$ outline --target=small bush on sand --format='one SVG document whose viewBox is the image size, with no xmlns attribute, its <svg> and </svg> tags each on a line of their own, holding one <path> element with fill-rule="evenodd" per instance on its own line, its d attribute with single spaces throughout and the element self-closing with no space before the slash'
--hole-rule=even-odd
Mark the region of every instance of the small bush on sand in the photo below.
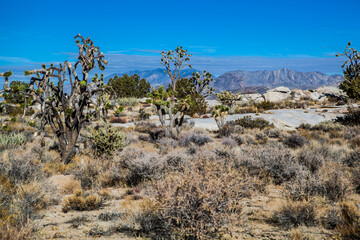
<svg viewBox="0 0 360 240">
<path fill-rule="evenodd" d="M 93 150 L 96 155 L 110 155 L 114 152 L 118 150 L 122 150 L 127 144 L 126 139 L 126 135 L 120 130 L 111 126 L 110 124 L 105 124 L 104 126 L 92 127 L 88 127 L 88 134 L 84 137 L 91 142 Z"/>
<path fill-rule="evenodd" d="M 275 184 L 280 184 L 289 181 L 294 178 L 301 167 L 297 163 L 295 158 L 289 150 L 285 149 L 280 145 L 275 145 L 273 146 L 260 146 L 255 149 L 251 148 L 243 148 L 243 155 L 240 160 L 239 165 L 247 168 L 251 175 L 261 175 L 265 173 L 270 176 Z"/>
<path fill-rule="evenodd" d="M 65 199 L 63 204 L 62 211 L 65 213 L 72 210 L 79 211 L 88 211 L 95 210 L 99 208 L 103 205 L 103 199 L 98 195 L 92 195 L 84 196 L 82 192 L 80 190 L 79 192 Z"/>
<path fill-rule="evenodd" d="M 315 219 L 316 215 L 315 213 L 315 209 L 312 203 L 302 202 L 292 202 L 282 206 L 280 210 L 275 211 L 271 219 L 273 223 L 286 229 L 288 229 L 302 225 L 311 226 L 315 225 Z"/>
<path fill-rule="evenodd" d="M 13 148 L 24 145 L 27 141 L 27 137 L 22 133 L 14 133 L 6 134 L 8 133 L 4 133 L 0 134 L 0 149 L 6 149 Z"/>
<path fill-rule="evenodd" d="M 158 237 L 181 239 L 205 239 L 218 237 L 229 231 L 228 227 L 232 219 L 232 215 L 240 212 L 239 200 L 247 195 L 246 185 L 244 179 L 235 171 L 230 170 L 217 163 L 200 159 L 195 161 L 191 167 L 183 172 L 167 176 L 165 179 L 153 183 L 150 191 L 151 195 L 151 200 L 142 205 L 142 212 L 137 219 L 143 231 Z"/>
<path fill-rule="evenodd" d="M 251 129 L 258 128 L 262 130 L 263 129 L 268 127 L 269 128 L 273 128 L 274 126 L 273 124 L 266 120 L 262 118 L 256 118 L 254 119 L 249 116 L 245 116 L 245 117 L 235 120 L 235 124 L 245 128 L 249 128 Z"/>
<path fill-rule="evenodd" d="M 338 225 L 336 229 L 338 236 L 342 239 L 347 240 L 351 240 L 360 239 L 360 215 L 358 210 L 353 205 L 346 203 L 342 203 L 341 206 L 341 216 L 342 224 Z"/>
<path fill-rule="evenodd" d="M 296 134 L 292 134 L 290 135 L 285 137 L 283 141 L 284 144 L 291 148 L 294 148 L 303 147 L 307 141 L 306 142 L 306 138 L 300 135 Z"/>
<path fill-rule="evenodd" d="M 212 138 L 205 134 L 202 133 L 198 133 L 193 132 L 185 134 L 181 136 L 180 135 L 179 143 L 180 145 L 185 147 L 189 147 L 193 144 L 197 145 L 198 146 L 202 146 L 210 142 L 213 142 Z"/>
</svg>

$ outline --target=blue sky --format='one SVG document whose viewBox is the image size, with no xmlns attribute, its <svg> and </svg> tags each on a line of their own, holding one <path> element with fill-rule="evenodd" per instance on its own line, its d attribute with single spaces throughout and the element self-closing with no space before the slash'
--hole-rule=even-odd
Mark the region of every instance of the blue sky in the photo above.
<svg viewBox="0 0 360 240">
<path fill-rule="evenodd" d="M 217 76 L 229 70 L 248 70 L 277 69 L 287 67 L 299 71 L 321 71 L 329 74 L 340 73 L 342 60 L 334 57 L 335 53 L 343 50 L 348 41 L 352 41 L 355 48 L 360 49 L 360 19 L 356 12 L 360 7 L 360 0 L 337 1 L 329 0 L 278 1 L 262 0 L 242 1 L 218 0 L 146 1 L 32 1 L 0 0 L 0 71 L 14 70 L 14 78 L 25 79 L 22 75 L 23 70 L 40 67 L 40 63 L 59 62 L 75 59 L 77 48 L 72 38 L 79 33 L 85 36 L 90 36 L 94 42 L 104 53 L 110 64 L 104 74 L 140 69 L 151 69 L 162 67 L 159 63 L 161 50 L 175 49 L 179 44 L 193 53 L 193 67 L 201 70 L 205 69 Z"/>
</svg>

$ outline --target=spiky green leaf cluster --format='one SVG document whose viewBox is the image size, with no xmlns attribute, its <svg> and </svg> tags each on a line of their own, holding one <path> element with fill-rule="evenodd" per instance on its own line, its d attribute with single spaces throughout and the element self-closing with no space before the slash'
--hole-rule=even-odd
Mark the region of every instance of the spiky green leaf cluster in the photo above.
<svg viewBox="0 0 360 240">
<path fill-rule="evenodd" d="M 230 91 L 222 91 L 221 93 L 217 93 L 216 96 L 217 98 L 222 104 L 223 105 L 227 106 L 231 108 L 236 102 L 236 101 L 240 101 L 242 98 L 241 94 L 239 93 L 233 93 Z"/>
</svg>

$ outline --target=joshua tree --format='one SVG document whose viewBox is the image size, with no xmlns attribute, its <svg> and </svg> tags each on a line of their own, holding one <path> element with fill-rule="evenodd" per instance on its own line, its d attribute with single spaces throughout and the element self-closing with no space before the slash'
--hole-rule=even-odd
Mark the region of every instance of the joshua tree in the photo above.
<svg viewBox="0 0 360 240">
<path fill-rule="evenodd" d="M 181 47 L 175 48 L 177 49 L 166 52 L 162 52 L 161 64 L 165 66 L 165 71 L 169 76 L 171 80 L 171 87 L 168 91 L 164 91 L 164 87 L 161 87 L 157 90 L 153 88 L 153 92 L 149 94 L 150 102 L 156 106 L 159 117 L 165 136 L 170 137 L 174 137 L 180 133 L 184 118 L 185 112 L 189 107 L 190 99 L 176 99 L 176 86 L 177 82 L 181 79 L 184 73 L 180 71 L 187 67 L 193 68 L 189 63 L 191 54 L 186 53 L 188 52 Z M 166 112 L 169 116 L 169 125 L 166 124 Z M 173 131 L 174 127 L 176 130 L 176 135 Z"/>
<path fill-rule="evenodd" d="M 97 119 L 102 118 L 102 119 L 105 123 L 107 120 L 108 109 L 112 108 L 111 107 L 110 92 L 111 87 L 105 85 L 103 81 L 104 80 L 104 76 L 102 73 L 99 79 L 97 74 L 95 72 L 95 76 L 92 78 L 92 82 L 97 84 L 97 87 L 102 88 L 104 88 L 104 91 L 100 91 L 95 94 L 96 98 L 96 106 L 95 111 L 96 109 L 95 118 Z"/>
<path fill-rule="evenodd" d="M 191 99 L 190 108 L 186 114 L 193 116 L 195 113 L 202 114 L 206 112 L 207 103 L 205 98 L 214 93 L 214 89 L 210 85 L 213 80 L 211 73 L 204 70 L 201 75 L 199 72 L 194 72 L 191 77 L 187 78 L 183 78 L 178 81 L 176 86 L 177 98 L 185 98 L 189 95 Z"/>
<path fill-rule="evenodd" d="M 344 90 L 350 98 L 357 99 L 355 100 L 360 100 L 360 55 L 358 51 L 353 48 L 350 48 L 351 42 L 349 42 L 345 49 L 344 53 L 337 53 L 336 55 L 337 57 L 341 56 L 345 56 L 347 58 L 343 65 L 342 65 L 344 77 L 344 81 L 340 83 L 340 89 Z"/>
<path fill-rule="evenodd" d="M 0 97 L 4 97 L 4 101 L 1 105 L 0 108 L 4 109 L 7 107 L 19 108 L 19 102 L 25 101 L 24 102 L 24 109 L 22 118 L 23 117 L 24 117 L 27 111 L 27 103 L 28 97 L 25 95 L 23 95 L 23 90 L 25 90 L 26 86 L 26 84 L 21 82 L 12 82 L 9 87 L 9 78 L 13 73 L 10 71 L 8 71 L 4 73 L 0 73 L 0 77 L 4 77 L 5 79 L 4 83 L 3 88 L 0 92 Z M 14 96 L 15 100 L 11 98 Z M 19 97 L 20 95 L 20 100 L 18 99 Z"/>
<path fill-rule="evenodd" d="M 37 75 L 31 78 L 29 94 L 34 98 L 33 102 L 40 104 L 40 110 L 35 113 L 32 117 L 39 117 L 41 120 L 41 130 L 43 130 L 46 124 L 49 124 L 54 133 L 58 139 L 63 160 L 68 163 L 73 153 L 79 134 L 84 122 L 89 121 L 99 109 L 95 109 L 98 104 L 94 103 L 93 96 L 106 90 L 101 82 L 98 78 L 94 78 L 92 82 L 88 82 L 89 73 L 97 64 L 100 70 L 104 70 L 107 63 L 103 54 L 98 47 L 94 45 L 90 38 L 84 39 L 80 34 L 75 37 L 75 41 L 79 49 L 79 54 L 77 62 L 73 65 L 66 61 L 57 67 L 52 64 L 47 67 L 44 63 L 40 69 L 25 71 L 25 75 Z M 70 84 L 70 92 L 66 93 L 64 85 L 67 80 Z M 81 65 L 82 77 L 78 76 L 76 70 Z M 50 80 L 56 78 L 56 83 Z"/>
<path fill-rule="evenodd" d="M 213 110 L 212 114 L 216 122 L 219 129 L 220 130 L 222 129 L 226 122 L 226 118 L 228 114 L 229 108 L 228 106 L 218 105 L 216 107 L 215 105 L 215 110 Z"/>
<path fill-rule="evenodd" d="M 239 101 L 243 98 L 242 97 L 240 93 L 234 93 L 227 91 L 222 91 L 221 93 L 217 93 L 216 95 L 218 100 L 222 103 L 222 105 L 228 106 L 230 108 L 237 102 L 235 101 Z"/>
</svg>

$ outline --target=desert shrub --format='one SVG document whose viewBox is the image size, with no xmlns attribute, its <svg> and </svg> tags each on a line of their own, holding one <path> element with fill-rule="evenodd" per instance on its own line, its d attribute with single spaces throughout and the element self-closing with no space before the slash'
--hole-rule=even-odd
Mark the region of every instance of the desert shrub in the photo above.
<svg viewBox="0 0 360 240">
<path fill-rule="evenodd" d="M 278 129 L 274 129 L 268 128 L 264 130 L 264 134 L 270 138 L 279 138 L 281 134 L 280 130 Z"/>
<path fill-rule="evenodd" d="M 103 199 L 98 195 L 90 195 L 86 196 L 81 192 L 79 192 L 65 199 L 62 207 L 62 211 L 65 213 L 71 211 L 71 210 L 78 211 L 88 211 L 95 210 L 99 208 L 103 205 Z"/>
<path fill-rule="evenodd" d="M 310 171 L 313 173 L 317 172 L 320 167 L 322 167 L 323 164 L 325 160 L 323 155 L 319 149 L 313 146 L 313 145 L 306 148 L 301 149 L 298 154 L 297 156 L 298 160 L 299 163 L 304 166 Z"/>
<path fill-rule="evenodd" d="M 283 143 L 287 146 L 291 148 L 294 148 L 303 147 L 307 141 L 306 142 L 306 138 L 300 135 L 296 134 L 292 134 L 290 135 L 285 137 L 283 141 Z"/>
<path fill-rule="evenodd" d="M 237 146 L 238 144 L 238 142 L 234 139 L 231 137 L 227 137 L 222 139 L 222 143 L 224 146 L 233 147 Z"/>
<path fill-rule="evenodd" d="M 353 168 L 352 175 L 352 180 L 355 190 L 356 193 L 360 194 L 360 168 L 358 165 L 354 170 Z"/>
<path fill-rule="evenodd" d="M 156 141 L 157 144 L 160 149 L 161 154 L 162 153 L 166 153 L 170 150 L 174 148 L 178 147 L 179 144 L 178 141 L 175 140 L 171 138 L 168 138 L 164 137 L 166 138 L 161 138 Z"/>
<path fill-rule="evenodd" d="M 337 118 L 335 121 L 341 124 L 351 126 L 360 125 L 360 109 L 358 106 L 357 108 L 353 107 L 349 107 L 348 110 L 348 112 L 342 116 L 338 117 Z"/>
<path fill-rule="evenodd" d="M 123 98 L 118 98 L 116 101 L 117 104 L 121 106 L 134 106 L 140 101 L 136 98 L 132 97 L 125 97 Z"/>
<path fill-rule="evenodd" d="M 82 163 L 77 166 L 72 172 L 75 176 L 80 182 L 82 188 L 87 189 L 96 186 L 97 182 L 97 178 L 101 172 L 104 168 L 103 161 L 95 161 L 95 159 L 84 158 Z"/>
<path fill-rule="evenodd" d="M 238 145 L 242 145 L 242 144 L 246 143 L 246 141 L 242 135 L 240 134 L 234 134 L 231 136 L 233 140 L 235 140 Z"/>
<path fill-rule="evenodd" d="M 336 131 L 340 131 L 344 129 L 344 127 L 340 124 L 333 121 L 324 121 L 317 124 L 313 125 L 312 125 L 308 123 L 303 123 L 298 126 L 298 129 L 302 129 L 314 131 L 317 130 L 325 132 Z"/>
<path fill-rule="evenodd" d="M 73 218 L 65 223 L 71 224 L 72 227 L 77 229 L 79 226 L 84 225 L 85 225 L 85 223 L 89 221 L 87 215 L 84 215 L 80 216 Z"/>
<path fill-rule="evenodd" d="M 228 227 L 231 222 L 232 214 L 240 213 L 240 207 L 239 202 L 241 198 L 248 196 L 245 181 L 237 171 L 230 170 L 217 163 L 201 159 L 193 162 L 192 166 L 181 173 L 169 175 L 162 180 L 152 183 L 150 192 L 152 200 L 142 205 L 143 211 L 138 217 L 138 221 L 143 231 L 154 234 L 158 237 L 181 239 L 205 239 L 217 237 L 229 231 Z"/>
<path fill-rule="evenodd" d="M 310 199 L 311 196 L 321 196 L 326 198 L 332 201 L 337 201 L 343 199 L 346 195 L 347 191 L 349 188 L 349 182 L 344 175 L 341 170 L 336 169 L 326 174 L 314 174 L 310 172 L 305 170 L 299 171 L 296 177 L 293 182 L 287 184 L 286 188 L 288 189 L 290 196 L 293 200 L 299 200 Z"/>
<path fill-rule="evenodd" d="M 6 176 L 13 183 L 28 183 L 36 179 L 40 179 L 43 177 L 41 167 L 32 156 L 23 154 L 25 152 L 15 152 L 9 155 L 9 161 L 0 161 L 0 175 Z"/>
<path fill-rule="evenodd" d="M 270 176 L 275 184 L 280 184 L 288 181 L 294 178 L 301 167 L 297 163 L 296 159 L 289 150 L 285 149 L 278 145 L 273 146 L 260 146 L 255 149 L 243 149 L 243 155 L 240 160 L 239 163 L 241 166 L 246 167 L 251 175 L 262 175 L 264 172 Z"/>
<path fill-rule="evenodd" d="M 271 219 L 272 222 L 277 225 L 287 229 L 294 227 L 301 226 L 299 225 L 314 226 L 315 224 L 315 218 L 316 216 L 315 209 L 312 203 L 304 202 L 291 202 L 293 203 L 288 203 L 282 206 L 280 210 L 275 211 Z"/>
<path fill-rule="evenodd" d="M 13 148 L 24 145 L 27 141 L 27 137 L 22 133 L 11 133 L 9 134 L 4 133 L 0 134 L 0 149 Z"/>
<path fill-rule="evenodd" d="M 128 186 L 135 186 L 142 182 L 146 180 L 154 179 L 158 179 L 162 176 L 164 167 L 164 162 L 162 158 L 156 153 L 149 152 L 145 152 L 133 149 L 129 149 L 129 150 L 122 154 L 119 159 L 119 163 L 118 163 L 121 167 L 125 169 L 124 173 L 124 180 Z M 132 155 L 126 155 L 131 152 L 135 154 Z"/>
<path fill-rule="evenodd" d="M 194 144 L 198 146 L 202 146 L 210 142 L 214 142 L 213 141 L 208 135 L 202 133 L 190 132 L 192 133 L 187 133 L 180 136 L 179 143 L 181 146 L 188 147 Z"/>
<path fill-rule="evenodd" d="M 258 142 L 259 144 L 263 144 L 267 143 L 268 139 L 266 135 L 264 133 L 260 132 L 255 134 L 255 138 Z"/>
<path fill-rule="evenodd" d="M 353 147 L 360 147 L 360 135 L 358 136 L 357 136 L 351 139 L 350 142 Z"/>
<path fill-rule="evenodd" d="M 249 116 L 245 116 L 245 117 L 235 120 L 235 124 L 245 128 L 249 128 L 251 129 L 258 128 L 262 130 L 263 129 L 267 127 L 269 128 L 273 128 L 275 126 L 271 123 L 270 125 L 270 122 L 262 118 L 256 118 L 254 119 Z"/>
<path fill-rule="evenodd" d="M 37 238 L 36 233 L 35 233 L 33 224 L 30 223 L 24 226 L 19 227 L 9 223 L 1 223 L 0 228 L 0 239 L 5 240 L 30 240 L 35 239 Z"/>
<path fill-rule="evenodd" d="M 276 105 L 275 103 L 268 101 L 264 101 L 260 103 L 254 103 L 254 105 L 257 109 L 262 110 L 267 110 L 274 109 Z"/>
<path fill-rule="evenodd" d="M 98 215 L 98 220 L 103 221 L 111 221 L 116 220 L 124 216 L 124 213 L 122 212 L 103 212 Z"/>
<path fill-rule="evenodd" d="M 127 145 L 127 139 L 125 134 L 120 130 L 111 126 L 110 124 L 106 124 L 103 126 L 93 127 L 89 127 L 88 130 L 87 135 L 84 135 L 86 139 L 91 142 L 93 150 L 96 155 L 110 155 L 114 153 L 113 152 L 124 149 L 122 148 Z"/>
<path fill-rule="evenodd" d="M 320 222 L 322 226 L 323 226 L 327 229 L 333 230 L 334 229 L 338 226 L 339 226 L 343 223 L 340 216 L 340 212 L 336 209 L 334 208 L 332 208 L 328 210 L 325 215 L 320 218 Z"/>
<path fill-rule="evenodd" d="M 182 150 L 176 150 L 170 152 L 165 156 L 164 157 L 164 166 L 166 170 L 170 172 L 173 171 L 184 171 L 184 169 L 188 166 L 189 162 L 189 156 Z"/>
<path fill-rule="evenodd" d="M 338 226 L 337 226 L 336 230 L 340 238 L 346 240 L 351 240 L 360 239 L 360 215 L 354 206 L 351 205 L 346 203 L 342 203 L 344 204 L 341 204 L 341 218 L 342 222 L 343 223 Z"/>
<path fill-rule="evenodd" d="M 154 123 L 150 121 L 140 121 L 135 123 L 135 128 L 134 130 L 141 133 L 150 133 L 153 129 L 157 128 L 157 125 Z"/>
<path fill-rule="evenodd" d="M 350 167 L 354 167 L 359 166 L 360 162 L 360 150 L 354 150 L 352 151 L 348 154 L 346 158 L 344 158 L 343 163 Z"/>
<path fill-rule="evenodd" d="M 228 137 L 233 133 L 235 132 L 235 128 L 232 124 L 226 123 L 224 126 L 219 129 L 219 136 L 222 137 Z"/>
</svg>

